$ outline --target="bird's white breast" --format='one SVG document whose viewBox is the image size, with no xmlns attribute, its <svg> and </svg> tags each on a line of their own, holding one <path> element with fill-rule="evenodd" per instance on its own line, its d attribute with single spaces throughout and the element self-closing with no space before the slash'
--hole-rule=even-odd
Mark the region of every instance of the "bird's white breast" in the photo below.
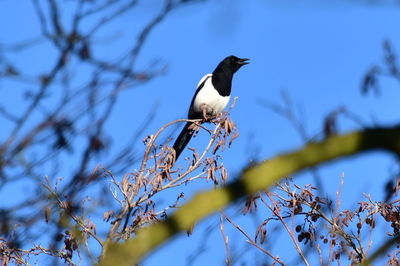
<svg viewBox="0 0 400 266">
<path fill-rule="evenodd" d="M 212 86 L 211 74 L 208 74 L 200 81 L 199 86 L 205 78 L 207 79 L 202 89 L 198 93 L 194 101 L 193 107 L 195 112 L 202 112 L 202 105 L 207 105 L 207 108 L 212 108 L 212 114 L 214 115 L 223 111 L 228 104 L 230 96 L 221 96 L 216 89 Z"/>
</svg>

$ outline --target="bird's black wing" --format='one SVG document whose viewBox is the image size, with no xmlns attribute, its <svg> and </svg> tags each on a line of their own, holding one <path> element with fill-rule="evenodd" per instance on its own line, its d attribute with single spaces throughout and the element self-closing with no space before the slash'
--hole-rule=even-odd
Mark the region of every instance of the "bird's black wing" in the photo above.
<svg viewBox="0 0 400 266">
<path fill-rule="evenodd" d="M 190 140 L 193 135 L 193 131 L 188 129 L 192 123 L 191 122 L 187 122 L 176 140 L 173 146 L 173 147 L 175 151 L 175 160 L 177 160 L 183 150 L 189 142 Z M 188 118 L 191 119 L 197 119 L 202 118 L 202 114 L 194 112 L 193 107 L 194 102 L 196 97 L 199 92 L 204 86 L 206 82 L 210 77 L 211 79 L 211 75 L 205 77 L 203 81 L 199 84 L 193 97 L 189 108 L 188 114 Z"/>
</svg>

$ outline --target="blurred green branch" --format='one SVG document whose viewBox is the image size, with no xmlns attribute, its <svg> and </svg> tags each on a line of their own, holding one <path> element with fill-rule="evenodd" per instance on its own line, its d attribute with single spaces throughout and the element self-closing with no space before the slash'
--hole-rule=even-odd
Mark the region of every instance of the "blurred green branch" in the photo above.
<svg viewBox="0 0 400 266">
<path fill-rule="evenodd" d="M 400 235 L 396 235 L 398 236 L 394 236 L 386 241 L 368 258 L 360 265 L 365 266 L 372 265 L 372 262 L 382 255 L 385 254 L 386 251 L 390 250 L 391 247 L 398 244 L 400 241 Z"/>
<path fill-rule="evenodd" d="M 179 232 L 189 229 L 193 224 L 233 202 L 246 195 L 250 195 L 258 191 L 267 189 L 276 182 L 283 178 L 300 171 L 335 160 L 373 150 L 381 150 L 400 155 L 400 126 L 393 127 L 368 129 L 343 135 L 332 136 L 320 142 L 311 143 L 296 151 L 284 154 L 262 162 L 245 170 L 237 180 L 219 188 L 199 193 L 165 220 L 141 229 L 137 233 L 135 238 L 124 243 L 115 243 L 110 245 L 100 265 L 131 265 L 140 261 L 146 255 L 160 245 L 170 239 Z"/>
</svg>

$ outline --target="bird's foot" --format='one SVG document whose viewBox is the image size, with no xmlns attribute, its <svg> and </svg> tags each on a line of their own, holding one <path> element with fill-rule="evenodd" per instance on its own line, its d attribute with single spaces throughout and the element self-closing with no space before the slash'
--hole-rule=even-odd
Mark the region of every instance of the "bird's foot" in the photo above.
<svg viewBox="0 0 400 266">
<path fill-rule="evenodd" d="M 209 115 L 213 113 L 209 106 L 205 104 L 204 103 L 201 107 L 203 119 L 203 122 L 208 122 L 214 118 L 214 115 Z"/>
</svg>

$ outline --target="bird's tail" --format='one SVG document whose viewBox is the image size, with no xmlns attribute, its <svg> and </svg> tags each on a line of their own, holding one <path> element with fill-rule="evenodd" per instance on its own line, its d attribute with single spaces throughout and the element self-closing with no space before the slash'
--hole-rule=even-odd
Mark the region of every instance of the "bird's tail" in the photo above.
<svg viewBox="0 0 400 266">
<path fill-rule="evenodd" d="M 192 124 L 191 122 L 187 122 L 176 140 L 173 146 L 173 147 L 175 151 L 175 161 L 177 160 L 183 150 L 189 142 L 193 134 L 193 131 L 189 129 L 190 125 Z"/>
</svg>

